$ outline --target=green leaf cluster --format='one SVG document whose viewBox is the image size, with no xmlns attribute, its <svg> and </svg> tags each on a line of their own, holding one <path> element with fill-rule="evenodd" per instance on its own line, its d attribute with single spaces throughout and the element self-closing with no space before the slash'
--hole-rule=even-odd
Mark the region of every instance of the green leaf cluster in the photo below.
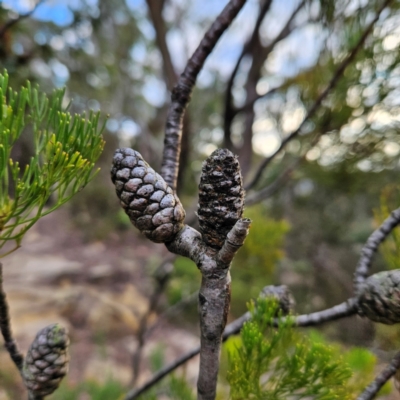
<svg viewBox="0 0 400 400">
<path fill-rule="evenodd" d="M 50 97 L 31 86 L 29 82 L 17 92 L 8 87 L 8 75 L 5 71 L 0 77 L 0 248 L 10 241 L 15 241 L 16 247 L 12 250 L 19 247 L 24 234 L 38 219 L 58 208 L 84 187 L 95 176 L 94 165 L 103 150 L 104 144 L 99 126 L 99 113 L 90 113 L 87 118 L 85 114 L 72 116 L 63 105 L 64 90 L 55 90 Z M 21 167 L 12 157 L 13 147 L 24 132 L 32 136 L 33 150 L 29 163 Z M 51 196 L 52 205 L 45 208 Z M 0 254 L 0 258 L 8 253 Z"/>
<path fill-rule="evenodd" d="M 121 400 L 125 397 L 126 389 L 120 382 L 109 377 L 105 382 L 101 383 L 90 380 L 85 381 L 74 387 L 70 387 L 65 383 L 60 386 L 60 388 L 48 399 L 55 400 L 75 400 L 79 398 L 87 398 L 93 400 L 107 400 L 112 399 L 117 400 Z"/>
<path fill-rule="evenodd" d="M 327 400 L 352 398 L 347 384 L 352 375 L 351 369 L 344 362 L 338 351 L 331 346 L 312 340 L 293 327 L 293 317 L 282 318 L 278 317 L 279 323 L 277 328 L 273 327 L 273 322 L 276 318 L 278 306 L 275 300 L 267 299 L 259 299 L 256 304 L 252 302 L 249 307 L 253 318 L 243 326 L 240 337 L 240 343 L 229 350 L 229 366 L 227 378 L 231 388 L 231 396 L 232 400 L 251 399 L 275 400 L 292 399 L 314 399 Z"/>
</svg>

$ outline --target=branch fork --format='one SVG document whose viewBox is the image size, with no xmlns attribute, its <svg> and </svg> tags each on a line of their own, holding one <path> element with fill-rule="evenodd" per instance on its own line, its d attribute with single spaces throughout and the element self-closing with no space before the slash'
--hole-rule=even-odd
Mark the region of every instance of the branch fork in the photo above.
<svg viewBox="0 0 400 400">
<path fill-rule="evenodd" d="M 196 264 L 202 275 L 202 281 L 199 293 L 199 312 L 201 335 L 200 368 L 198 383 L 198 400 L 215 400 L 221 343 L 230 305 L 230 286 L 231 280 L 229 270 L 234 256 L 243 244 L 248 233 L 251 220 L 242 217 L 244 205 L 244 193 L 238 160 L 229 150 L 223 149 L 216 150 L 203 164 L 203 171 L 199 187 L 200 191 L 198 209 L 200 232 L 183 223 L 185 213 L 177 195 L 167 182 L 148 165 L 137 151 L 125 148 L 116 150 L 111 171 L 111 176 L 122 205 L 134 225 L 151 240 L 155 242 L 164 242 L 170 252 L 190 258 Z"/>
</svg>

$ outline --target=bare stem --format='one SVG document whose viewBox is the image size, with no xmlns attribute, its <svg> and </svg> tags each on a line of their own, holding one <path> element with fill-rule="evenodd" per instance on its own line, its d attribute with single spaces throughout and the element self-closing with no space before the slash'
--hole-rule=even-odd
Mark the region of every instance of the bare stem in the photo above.
<svg viewBox="0 0 400 400">
<path fill-rule="evenodd" d="M 173 90 L 171 96 L 171 104 L 168 112 L 165 133 L 164 147 L 161 174 L 169 186 L 175 190 L 179 166 L 180 146 L 182 134 L 183 118 L 186 108 L 190 100 L 191 94 L 196 81 L 197 76 L 201 70 L 207 57 L 212 51 L 221 36 L 236 16 L 247 0 L 231 0 L 214 22 L 206 33 L 195 52 L 189 60 L 183 72 Z"/>
<path fill-rule="evenodd" d="M 363 284 L 367 277 L 372 261 L 373 257 L 377 250 L 379 246 L 387 237 L 396 226 L 400 224 L 400 207 L 392 212 L 390 216 L 382 223 L 380 227 L 373 232 L 368 239 L 361 252 L 361 256 L 356 268 L 354 279 L 355 292 L 358 293 L 361 285 Z"/>
<path fill-rule="evenodd" d="M 370 400 L 374 398 L 383 386 L 391 377 L 395 375 L 396 371 L 400 368 L 400 352 L 398 352 L 391 361 L 386 367 L 364 391 L 360 395 L 356 400 Z"/>
<path fill-rule="evenodd" d="M 22 354 L 19 350 L 16 342 L 14 338 L 12 333 L 10 319 L 8 303 L 6 297 L 3 287 L 3 272 L 2 265 L 0 262 L 0 329 L 5 342 L 5 346 L 12 360 L 17 367 L 21 374 L 22 371 L 24 358 Z"/>
<path fill-rule="evenodd" d="M 316 112 L 319 108 L 324 100 L 336 85 L 340 79 L 348 65 L 352 62 L 359 51 L 363 46 L 367 38 L 371 32 L 375 24 L 378 20 L 383 10 L 390 4 L 392 0 L 386 0 L 379 9 L 375 17 L 367 27 L 356 44 L 338 67 L 331 80 L 323 92 L 318 97 L 308 111 L 302 122 L 297 129 L 283 139 L 278 149 L 270 156 L 265 159 L 259 166 L 253 179 L 245 188 L 247 190 L 254 187 L 258 182 L 260 180 L 264 170 L 270 163 L 284 148 L 284 147 L 300 133 L 306 121 L 313 117 Z"/>
</svg>

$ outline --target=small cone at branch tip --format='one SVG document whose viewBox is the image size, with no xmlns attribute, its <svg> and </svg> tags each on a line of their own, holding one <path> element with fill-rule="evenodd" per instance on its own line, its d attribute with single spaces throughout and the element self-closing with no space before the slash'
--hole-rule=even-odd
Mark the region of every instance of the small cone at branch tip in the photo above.
<svg viewBox="0 0 400 400">
<path fill-rule="evenodd" d="M 278 302 L 279 307 L 278 312 L 281 311 L 283 315 L 287 315 L 293 310 L 295 303 L 294 298 L 288 287 L 284 285 L 276 286 L 271 285 L 269 286 L 265 286 L 262 290 L 260 294 L 261 297 L 271 297 L 275 298 Z"/>
<path fill-rule="evenodd" d="M 111 178 L 115 186 L 117 195 L 121 201 L 121 205 L 125 210 L 131 221 L 147 238 L 157 243 L 163 243 L 172 241 L 175 236 L 184 226 L 183 222 L 185 218 L 185 211 L 179 199 L 172 189 L 159 174 L 154 171 L 143 159 L 140 153 L 134 150 L 127 148 L 124 148 L 115 150 L 111 171 Z"/>
<path fill-rule="evenodd" d="M 400 270 L 394 270 L 390 271 L 384 271 L 371 276 L 361 285 L 358 297 L 358 314 L 373 321 L 391 325 L 400 322 Z"/>
<path fill-rule="evenodd" d="M 68 353 L 68 349 L 69 341 L 66 329 L 57 324 L 53 324 L 46 327 L 38 332 L 28 351 L 23 367 L 23 375 L 25 384 L 31 395 L 38 396 L 47 396 L 55 391 L 66 374 L 68 370 L 68 364 L 69 360 Z"/>
<path fill-rule="evenodd" d="M 227 149 L 217 149 L 207 158 L 203 164 L 201 177 L 199 187 L 199 199 L 198 208 L 199 228 L 205 242 L 213 248 L 220 249 L 223 245 L 226 237 L 237 221 L 242 217 L 244 205 L 244 192 L 240 167 L 237 157 Z"/>
</svg>

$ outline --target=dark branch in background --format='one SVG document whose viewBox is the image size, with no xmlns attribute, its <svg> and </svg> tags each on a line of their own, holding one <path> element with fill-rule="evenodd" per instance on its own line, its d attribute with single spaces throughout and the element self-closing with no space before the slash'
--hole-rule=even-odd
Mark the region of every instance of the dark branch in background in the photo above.
<svg viewBox="0 0 400 400">
<path fill-rule="evenodd" d="M 361 252 L 361 256 L 356 268 L 354 279 L 354 286 L 356 295 L 359 291 L 360 287 L 365 281 L 367 277 L 372 261 L 372 259 L 378 248 L 380 244 L 384 241 L 394 228 L 400 224 L 400 207 L 392 212 L 390 216 L 382 223 L 380 227 L 373 232 L 368 239 Z"/>
<path fill-rule="evenodd" d="M 254 105 L 255 102 L 261 99 L 267 98 L 267 97 L 272 95 L 281 89 L 285 85 L 281 85 L 267 91 L 267 92 L 263 94 L 259 94 L 257 93 L 251 98 L 247 101 L 242 106 L 235 108 L 234 107 L 234 111 L 235 115 L 241 112 L 247 111 L 251 109 Z"/>
<path fill-rule="evenodd" d="M 178 80 L 178 75 L 175 70 L 170 51 L 169 51 L 167 43 L 167 28 L 162 14 L 165 2 L 165 0 L 162 1 L 158 0 L 147 0 L 147 5 L 149 9 L 150 17 L 153 23 L 153 26 L 156 32 L 156 40 L 158 48 L 160 51 L 163 62 L 164 77 L 169 91 L 175 86 Z M 183 121 L 181 145 L 181 151 L 179 159 L 179 165 L 177 189 L 182 185 L 185 170 L 189 160 L 190 148 L 190 118 L 189 113 L 185 113 Z"/>
<path fill-rule="evenodd" d="M 147 3 L 151 20 L 156 33 L 156 41 L 157 45 L 162 57 L 164 74 L 165 80 L 167 84 L 168 89 L 171 90 L 176 83 L 178 78 L 173 65 L 170 52 L 168 48 L 166 40 L 167 32 L 165 22 L 162 15 L 163 7 L 165 2 L 158 0 L 147 0 Z"/>
<path fill-rule="evenodd" d="M 259 29 L 263 21 L 265 16 L 269 10 L 273 0 L 265 0 L 261 7 L 254 29 L 250 38 L 243 48 L 229 79 L 225 93 L 225 103 L 224 126 L 224 146 L 232 151 L 234 146 L 231 140 L 231 134 L 230 130 L 232 122 L 237 112 L 238 111 L 234 108 L 232 96 L 232 90 L 234 83 L 235 78 L 239 69 L 241 63 L 245 56 L 251 52 L 251 48 L 253 43 L 257 40 L 259 33 Z"/>
<path fill-rule="evenodd" d="M 166 39 L 167 35 L 167 28 L 162 14 L 165 2 L 165 0 L 147 0 L 147 4 L 149 9 L 149 13 L 156 33 L 156 42 L 162 57 L 165 82 L 169 91 L 171 91 L 178 81 L 178 75 L 173 64 L 171 54 L 168 47 Z M 183 123 L 183 129 L 181 143 L 181 151 L 179 161 L 178 184 L 177 182 L 178 192 L 182 184 L 185 170 L 189 161 L 190 149 L 190 138 L 191 136 L 190 127 L 191 126 L 189 113 L 185 113 Z"/>
<path fill-rule="evenodd" d="M 271 197 L 283 187 L 292 177 L 295 171 L 305 159 L 308 151 L 318 144 L 320 138 L 327 132 L 320 132 L 315 135 L 306 151 L 294 161 L 284 170 L 267 186 L 257 191 L 249 193 L 246 197 L 246 205 L 249 206 L 256 204 Z"/>
<path fill-rule="evenodd" d="M 362 393 L 356 400 L 370 400 L 374 398 L 383 386 L 391 377 L 395 375 L 396 371 L 400 368 L 400 352 L 398 352 L 391 361 L 386 367 L 375 379 Z"/>
<path fill-rule="evenodd" d="M 262 69 L 265 62 L 269 55 L 278 43 L 290 35 L 293 30 L 292 23 L 299 12 L 305 6 L 305 1 L 303 0 L 292 13 L 276 37 L 267 46 L 263 46 L 259 33 L 252 38 L 253 40 L 249 49 L 249 55 L 252 61 L 247 77 L 247 80 L 244 86 L 246 93 L 246 103 L 252 103 L 258 96 L 256 88 L 258 82 L 261 77 Z M 239 151 L 239 159 L 241 163 L 243 176 L 246 177 L 247 173 L 249 170 L 253 153 L 252 145 L 253 127 L 255 116 L 254 107 L 247 107 L 245 115 L 244 130 L 242 134 L 243 144 Z"/>
<path fill-rule="evenodd" d="M 160 299 L 164 292 L 173 270 L 173 265 L 172 263 L 176 256 L 171 255 L 168 259 L 163 262 L 157 269 L 154 276 L 156 282 L 152 294 L 150 298 L 149 305 L 147 310 L 140 320 L 138 331 L 136 335 L 138 342 L 137 348 L 132 358 L 132 386 L 136 383 L 139 376 L 142 354 L 143 349 L 148 335 L 148 321 L 152 313 L 156 311 Z"/>
<path fill-rule="evenodd" d="M 168 113 L 165 134 L 163 159 L 161 171 L 162 176 L 171 188 L 176 189 L 176 185 L 179 166 L 180 146 L 182 133 L 183 117 L 186 108 L 190 100 L 191 94 L 198 74 L 202 68 L 206 59 L 213 49 L 221 36 L 242 8 L 246 0 L 231 0 L 211 26 L 203 38 L 200 44 L 188 62 L 184 70 L 172 92 L 171 99 L 171 104 Z"/>
<path fill-rule="evenodd" d="M 3 272 L 2 265 L 0 262 L 0 329 L 5 342 L 5 346 L 12 360 L 17 367 L 21 374 L 22 371 L 24 359 L 23 355 L 20 352 L 11 330 L 9 310 L 5 292 L 3 288 Z"/>
<path fill-rule="evenodd" d="M 270 156 L 263 161 L 257 170 L 253 179 L 246 185 L 245 189 L 248 190 L 254 187 L 260 179 L 264 170 L 270 163 L 282 150 L 286 145 L 300 133 L 306 121 L 313 117 L 316 112 L 320 107 L 322 102 L 336 85 L 347 67 L 354 59 L 359 50 L 362 48 L 365 41 L 371 32 L 375 24 L 378 20 L 383 10 L 390 4 L 392 0 L 386 0 L 379 9 L 375 17 L 367 27 L 356 44 L 347 56 L 338 67 L 328 85 L 309 109 L 304 119 L 297 129 L 283 139 L 278 149 Z"/>
<path fill-rule="evenodd" d="M 36 10 L 39 6 L 41 4 L 45 1 L 43 0 L 39 0 L 33 8 L 32 10 L 24 14 L 22 14 L 15 18 L 8 21 L 1 27 L 0 28 L 0 40 L 2 40 L 6 32 L 16 24 L 20 22 L 22 20 L 30 17 Z"/>
<path fill-rule="evenodd" d="M 189 306 L 193 305 L 198 299 L 198 289 L 186 297 L 183 298 L 179 301 L 168 308 L 158 316 L 156 321 L 146 330 L 146 335 L 147 340 L 152 334 L 159 326 L 163 320 L 173 317 L 180 313 L 184 309 Z"/>
<path fill-rule="evenodd" d="M 297 168 L 304 159 L 306 155 L 303 155 L 295 161 L 285 170 L 270 184 L 264 188 L 256 192 L 249 194 L 246 198 L 246 206 L 251 206 L 269 198 L 273 196 L 278 191 L 283 188 L 284 184 L 288 182 Z"/>
<path fill-rule="evenodd" d="M 295 326 L 300 327 L 304 327 L 320 325 L 320 324 L 356 314 L 356 301 L 352 298 L 343 303 L 328 309 L 310 314 L 295 316 Z M 124 400 L 133 400 L 139 398 L 137 397 L 150 389 L 159 382 L 166 376 L 185 363 L 200 353 L 200 345 L 179 358 L 156 373 L 155 375 L 139 388 L 135 389 L 128 393 Z M 223 341 L 225 341 L 231 336 L 239 333 L 244 323 L 249 320 L 251 315 L 247 312 L 237 319 L 226 326 L 223 336 Z"/>
</svg>

